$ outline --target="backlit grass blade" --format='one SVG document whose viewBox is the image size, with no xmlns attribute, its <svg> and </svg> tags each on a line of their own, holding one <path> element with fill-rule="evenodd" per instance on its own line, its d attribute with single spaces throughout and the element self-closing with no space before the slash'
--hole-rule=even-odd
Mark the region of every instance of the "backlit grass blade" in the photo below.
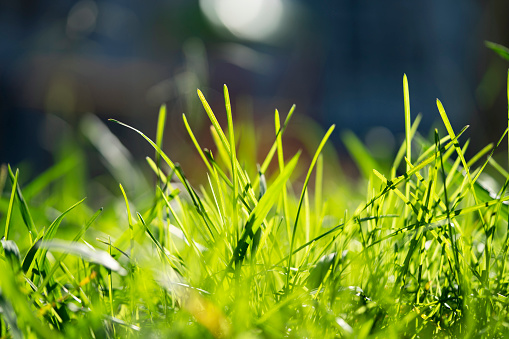
<svg viewBox="0 0 509 339">
<path fill-rule="evenodd" d="M 156 137 L 156 145 L 160 148 L 158 149 L 162 149 L 164 130 L 166 119 L 166 106 L 164 103 L 160 108 L 158 118 Z M 155 158 L 158 169 L 160 166 L 160 156 L 158 152 L 156 150 Z"/>
<path fill-rule="evenodd" d="M 315 153 L 307 173 L 303 188 L 302 189 L 298 205 L 298 207 L 295 219 L 295 223 L 292 231 L 292 235 L 290 241 L 290 253 L 288 261 L 287 276 L 287 288 L 290 288 L 290 276 L 291 262 L 292 256 L 298 224 L 301 209 L 306 189 L 309 182 L 310 177 L 319 156 L 328 139 L 335 128 L 335 125 L 332 125 L 326 133 L 319 145 Z"/>
<path fill-rule="evenodd" d="M 314 231 L 321 225 L 321 221 L 323 208 L 323 181 L 324 163 L 323 156 L 321 153 L 318 158 L 316 167 L 317 167 L 315 174 L 315 184 L 314 201 L 315 217 L 313 231 L 312 235 L 315 235 Z"/>
<path fill-rule="evenodd" d="M 224 97 L 227 116 L 230 150 L 230 162 L 232 181 L 233 188 L 232 205 L 232 221 L 235 231 L 238 227 L 238 216 L 237 199 L 238 195 L 237 174 L 236 142 L 235 141 L 234 130 L 230 99 L 228 89 L 226 85 L 224 85 Z"/>
<path fill-rule="evenodd" d="M 282 141 L 280 119 L 278 110 L 276 108 L 275 113 L 275 128 L 277 148 L 277 152 L 279 168 L 281 174 L 284 170 L 285 165 L 284 162 L 283 146 Z M 291 221 L 289 211 L 287 192 L 286 185 L 282 188 L 282 194 L 284 217 L 284 221 L 286 225 L 288 237 L 290 237 L 291 233 Z"/>
<path fill-rule="evenodd" d="M 403 79 L 404 102 L 405 116 L 405 135 L 406 153 L 406 157 L 408 162 L 412 163 L 411 152 L 411 129 L 410 104 L 408 84 L 408 80 L 406 74 L 404 74 Z M 407 180 L 405 187 L 405 194 L 407 201 L 410 197 L 410 184 Z M 410 166 L 407 163 L 406 171 L 408 172 L 410 170 Z M 405 215 L 408 215 L 408 207 L 405 210 Z"/>
<path fill-rule="evenodd" d="M 231 146 L 227 139 L 214 114 L 208 103 L 202 93 L 199 89 L 197 91 L 200 99 L 205 110 L 212 124 L 211 132 L 220 153 L 220 157 L 224 159 L 225 163 L 228 164 L 231 162 Z M 256 198 L 253 189 L 252 190 L 253 185 L 249 181 L 249 179 L 236 159 L 236 172 L 238 176 L 241 187 L 248 187 L 248 196 L 250 200 L 254 203 L 256 203 Z M 225 150 L 222 153 L 222 147 Z"/>
<path fill-rule="evenodd" d="M 12 189 L 10 197 L 6 220 L 4 236 L 4 239 L 7 240 L 9 239 L 9 232 L 11 217 L 14 201 L 16 189 L 18 181 L 19 169 L 17 169 L 15 175 L 14 180 L 12 185 Z"/>
<path fill-rule="evenodd" d="M 222 144 L 228 153 L 230 153 L 230 146 L 227 139 L 214 114 L 210 106 L 204 96 L 202 92 L 198 89 L 197 92 L 199 97 L 208 116 L 211 121 L 216 132 Z"/>
<path fill-rule="evenodd" d="M 276 152 L 277 148 L 277 137 L 281 134 L 283 134 L 295 110 L 296 105 L 293 105 L 290 109 L 288 114 L 282 127 L 283 128 L 280 128 L 275 140 L 272 145 L 267 155 L 260 168 L 260 173 L 265 173 Z"/>
<path fill-rule="evenodd" d="M 38 233 L 32 218 L 28 205 L 25 200 L 22 193 L 19 183 L 16 186 L 16 195 L 20 203 L 19 205 L 19 209 L 21 213 L 23 221 L 27 227 L 29 232 L 29 236 L 31 245 L 33 245 L 33 237 L 37 237 Z M 11 182 L 14 182 L 15 176 L 12 171 L 10 165 L 8 165 L 8 170 Z"/>
<path fill-rule="evenodd" d="M 465 170 L 473 197 L 476 204 L 480 204 L 478 199 L 475 191 L 474 184 L 471 177 L 469 168 L 458 142 L 456 141 L 454 145 L 459 158 L 460 158 Z M 441 101 L 437 98 L 437 106 L 441 117 L 448 132 L 451 137 L 451 140 L 455 140 L 456 138 L 455 134 L 446 113 Z M 480 212 L 479 217 L 484 227 L 486 227 L 485 223 L 484 218 Z"/>
</svg>

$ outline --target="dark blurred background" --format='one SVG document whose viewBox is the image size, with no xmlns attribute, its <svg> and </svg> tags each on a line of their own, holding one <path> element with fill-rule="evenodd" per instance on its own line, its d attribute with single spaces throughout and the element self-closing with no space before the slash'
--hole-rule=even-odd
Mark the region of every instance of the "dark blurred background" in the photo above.
<svg viewBox="0 0 509 339">
<path fill-rule="evenodd" d="M 0 2 L 0 163 L 29 163 L 36 173 L 53 164 L 56 150 L 78 134 L 89 140 L 105 135 L 90 113 L 96 115 L 138 159 L 154 152 L 138 135 L 106 120 L 114 117 L 154 136 L 159 105 L 166 102 L 169 114 L 164 144 L 173 158 L 181 162 L 189 150 L 181 116 L 184 111 L 201 139 L 208 133 L 205 114 L 196 94 L 196 87 L 203 91 L 218 116 L 225 117 L 222 84 L 228 84 L 235 115 L 251 119 L 261 126 L 273 125 L 273 109 L 278 108 L 284 117 L 293 102 L 297 105 L 296 116 L 308 116 L 324 128 L 335 122 L 339 130 L 352 129 L 374 152 L 393 151 L 401 140 L 404 127 L 402 82 L 403 73 L 408 74 L 412 116 L 424 114 L 420 130 L 425 135 L 439 118 L 434 99 L 441 99 L 456 130 L 470 123 L 473 150 L 497 140 L 506 126 L 507 102 L 505 91 L 508 64 L 484 46 L 485 39 L 509 46 L 509 1 L 441 0 L 413 2 L 402 0 L 377 1 L 217 0 L 115 1 L 22 0 Z M 297 130 L 306 133 L 309 120 L 296 118 Z M 333 142 L 342 153 L 340 133 L 334 133 Z M 107 139 L 94 147 L 100 148 L 115 142 Z"/>
</svg>

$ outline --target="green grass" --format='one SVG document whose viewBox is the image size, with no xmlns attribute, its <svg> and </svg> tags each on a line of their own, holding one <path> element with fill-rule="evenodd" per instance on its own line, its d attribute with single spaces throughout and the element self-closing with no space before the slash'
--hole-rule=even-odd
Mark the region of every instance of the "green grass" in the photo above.
<svg viewBox="0 0 509 339">
<path fill-rule="evenodd" d="M 431 141 L 417 133 L 421 116 L 411 120 L 408 81 L 403 77 L 405 138 L 390 168 L 382 168 L 353 133 L 343 132 L 343 139 L 363 178 L 356 184 L 333 168 L 326 143 L 335 128 L 331 126 L 316 143 L 305 145 L 314 152 L 290 154 L 283 146 L 295 107 L 291 108 L 283 124 L 276 109 L 272 146 L 264 158 L 242 152 L 247 141 L 239 135 L 257 135 L 252 124 L 234 126 L 228 90 L 224 87 L 227 126 L 221 126 L 201 91 L 197 92 L 212 126 L 213 147 L 202 148 L 184 114 L 183 119 L 191 144 L 204 163 L 203 184 L 198 186 L 188 180 L 182 167 L 162 151 L 166 112 L 164 105 L 160 111 L 155 142 L 140 131 L 115 120 L 155 148 L 155 158 L 147 158 L 146 169 L 153 171 L 153 186 L 139 177 L 140 169 L 123 154 L 120 167 L 101 147 L 93 132 L 110 133 L 99 121 L 89 118 L 83 132 L 98 149 L 113 177 L 138 173 L 119 185 L 103 178 L 88 180 L 83 170 L 87 160 L 79 148 L 67 148 L 54 166 L 28 184 L 23 182 L 23 173 L 5 166 L 0 169 L 2 248 L 0 255 L 0 338 L 39 337 L 43 338 L 74 337 L 234 337 L 241 338 L 288 337 L 403 338 L 444 337 L 501 337 L 509 334 L 508 291 L 509 216 L 506 189 L 509 182 L 508 171 L 491 157 L 507 133 L 494 145 L 489 145 L 468 160 L 465 155 L 470 141 L 465 140 L 466 128 L 455 132 L 440 101 L 436 102 L 446 133 L 435 130 Z M 101 193 L 83 200 L 87 185 Z"/>
</svg>

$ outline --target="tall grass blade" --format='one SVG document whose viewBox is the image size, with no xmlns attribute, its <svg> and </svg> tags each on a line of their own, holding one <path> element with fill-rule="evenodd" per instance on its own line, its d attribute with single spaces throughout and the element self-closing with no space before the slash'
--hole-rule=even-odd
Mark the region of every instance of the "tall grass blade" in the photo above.
<svg viewBox="0 0 509 339">
<path fill-rule="evenodd" d="M 24 198 L 19 184 L 16 184 L 16 195 L 20 203 L 19 207 L 23 220 L 29 231 L 29 235 L 30 243 L 33 244 L 33 237 L 37 237 L 38 233 L 29 210 L 28 204 L 26 202 Z M 8 165 L 8 170 L 10 178 L 12 183 L 14 182 L 15 176 L 12 171 L 10 165 Z"/>
<path fill-rule="evenodd" d="M 292 255 L 294 247 L 299 218 L 302 205 L 304 197 L 311 174 L 317 161 L 318 157 L 326 143 L 331 134 L 335 128 L 335 125 L 332 125 L 326 133 L 319 145 L 315 153 L 309 168 L 301 193 L 298 205 L 297 213 L 295 219 L 295 223 L 293 228 L 292 235 L 290 241 L 290 254 L 288 259 L 287 278 L 287 288 L 290 288 L 290 272 L 292 260 Z"/>
<path fill-rule="evenodd" d="M 12 189 L 10 197 L 6 220 L 4 235 L 4 239 L 8 241 L 9 235 L 9 231 L 11 218 L 13 207 L 15 195 L 15 193 L 18 181 L 19 169 L 17 169 L 16 172 L 12 186 Z"/>
<path fill-rule="evenodd" d="M 408 80 L 406 74 L 404 74 L 403 79 L 404 102 L 405 116 L 405 133 L 406 155 L 407 161 L 411 163 L 412 162 L 411 153 L 411 141 L 412 143 L 411 134 L 411 127 L 410 106 L 409 91 L 408 84 Z M 407 181 L 405 187 L 405 196 L 408 201 L 410 197 L 410 182 Z M 405 216 L 408 216 L 409 211 L 407 206 L 405 209 Z M 409 172 L 410 168 L 409 164 L 407 164 L 406 171 Z"/>
<path fill-rule="evenodd" d="M 224 85 L 224 97 L 227 116 L 230 150 L 230 161 L 232 180 L 233 189 L 232 204 L 232 223 L 235 231 L 238 229 L 238 222 L 237 199 L 238 195 L 237 174 L 237 169 L 236 146 L 234 132 L 233 120 L 232 116 L 230 99 L 228 89 L 226 85 Z"/>
</svg>

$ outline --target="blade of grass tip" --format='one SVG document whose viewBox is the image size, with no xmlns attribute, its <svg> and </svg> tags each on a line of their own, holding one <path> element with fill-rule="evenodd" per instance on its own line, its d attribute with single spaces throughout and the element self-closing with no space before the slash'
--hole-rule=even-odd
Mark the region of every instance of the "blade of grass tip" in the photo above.
<svg viewBox="0 0 509 339">
<path fill-rule="evenodd" d="M 360 210 L 359 208 L 359 213 L 365 210 L 370 206 L 378 199 L 384 195 L 404 181 L 409 179 L 411 175 L 419 171 L 423 168 L 435 160 L 435 155 L 432 155 L 421 162 L 417 165 L 413 167 L 407 172 L 401 175 L 390 180 L 384 178 L 383 180 L 387 185 L 376 197 L 372 199 L 367 203 Z M 457 138 L 461 136 L 468 126 L 465 126 L 459 134 L 450 141 L 439 151 L 448 150 L 456 141 L 457 143 Z"/>
<path fill-rule="evenodd" d="M 233 190 L 232 203 L 232 221 L 235 232 L 238 230 L 238 225 L 237 202 L 238 191 L 237 178 L 237 170 L 236 165 L 237 161 L 236 156 L 236 147 L 234 133 L 233 120 L 232 116 L 230 99 L 228 89 L 226 85 L 224 85 L 224 97 L 227 116 L 230 147 L 231 170 Z"/>
<path fill-rule="evenodd" d="M 166 106 L 164 103 L 160 108 L 158 118 L 156 137 L 156 144 L 161 150 L 162 148 L 162 144 L 163 140 L 164 130 L 166 119 Z M 155 157 L 156 163 L 158 168 L 160 168 L 160 156 L 158 152 L 156 150 Z"/>
<path fill-rule="evenodd" d="M 278 161 L 280 173 L 284 172 L 284 156 L 283 151 L 282 138 L 280 126 L 280 119 L 278 110 L 276 108 L 275 113 L 275 128 L 277 148 Z M 283 205 L 283 209 L 288 238 L 290 238 L 291 232 L 291 223 L 290 219 L 288 201 L 286 185 L 285 185 L 282 190 Z"/>
<path fill-rule="evenodd" d="M 270 164 L 277 149 L 277 137 L 280 134 L 284 133 L 288 124 L 290 120 L 293 115 L 296 105 L 292 105 L 292 106 L 286 118 L 282 128 L 279 131 L 277 136 L 276 134 L 276 140 L 274 141 L 272 146 L 270 150 L 260 168 L 260 172 L 264 174 L 268 168 Z"/>
<path fill-rule="evenodd" d="M 405 131 L 406 153 L 406 157 L 410 163 L 411 161 L 411 130 L 410 123 L 411 125 L 410 108 L 410 104 L 409 93 L 408 82 L 406 74 L 404 74 L 403 79 L 404 102 L 405 118 Z M 408 201 L 410 198 L 410 183 L 408 180 L 405 184 L 405 195 Z M 405 219 L 408 215 L 409 211 L 408 205 L 405 208 Z M 410 166 L 407 164 L 406 169 L 407 173 L 410 169 Z"/>
<path fill-rule="evenodd" d="M 166 106 L 164 103 L 160 108 L 158 118 L 157 128 L 156 137 L 156 143 L 160 149 L 161 147 L 162 149 L 162 144 L 167 113 L 166 112 Z M 159 156 L 157 153 L 155 157 Z"/>
<path fill-rule="evenodd" d="M 308 171 L 301 193 L 298 205 L 298 207 L 292 234 L 290 241 L 290 253 L 288 258 L 287 279 L 287 288 L 290 289 L 290 275 L 292 254 L 294 249 L 295 239 L 298 223 L 300 213 L 304 197 L 305 192 L 312 172 L 317 161 L 318 157 L 331 134 L 335 128 L 335 125 L 332 125 L 326 133 L 319 145 L 315 153 Z"/>
<path fill-rule="evenodd" d="M 128 200 L 122 184 L 119 184 L 121 191 L 125 201 L 127 212 L 128 223 L 131 235 L 130 240 L 130 247 L 131 251 L 130 252 L 131 258 L 134 258 L 133 254 L 134 250 L 134 228 L 132 222 L 132 217 Z"/>
<path fill-rule="evenodd" d="M 199 97 L 206 112 L 214 127 L 221 142 L 229 154 L 230 150 L 230 146 L 226 137 L 215 116 L 210 106 L 202 93 L 198 88 L 197 91 Z"/>
<path fill-rule="evenodd" d="M 19 207 L 22 218 L 24 222 L 28 229 L 29 233 L 30 244 L 33 245 L 33 237 L 37 237 L 38 233 L 29 210 L 28 205 L 25 200 L 22 193 L 19 183 L 16 186 L 16 196 L 20 202 Z M 15 177 L 9 164 L 8 166 L 8 170 L 11 182 L 13 182 Z"/>
<path fill-rule="evenodd" d="M 216 136 L 213 134 L 217 134 L 217 138 L 220 142 L 215 142 L 220 150 L 220 145 L 224 146 L 225 151 L 228 155 L 225 159 L 225 163 L 229 163 L 231 159 L 231 153 L 230 145 L 214 114 L 208 103 L 200 90 L 198 88 L 197 92 L 204 108 L 211 121 L 213 125 L 212 134 L 215 140 L 216 140 Z M 237 172 L 241 187 L 245 187 L 249 185 L 248 191 L 250 200 L 254 203 L 257 202 L 252 186 L 244 172 L 239 168 L 241 168 L 240 164 L 236 160 Z M 222 157 L 221 151 L 220 156 Z"/>
<path fill-rule="evenodd" d="M 508 108 L 508 130 L 509 128 L 509 70 L 508 68 L 507 85 L 507 92 Z M 509 166 L 509 135 L 508 137 L 508 168 Z"/>
<path fill-rule="evenodd" d="M 458 155 L 460 158 L 462 163 L 465 168 L 465 171 L 470 182 L 471 180 L 469 168 L 461 150 L 459 143 L 457 140 L 456 136 L 448 118 L 444 108 L 440 100 L 436 99 L 438 109 L 441 117 L 447 130 L 447 131 L 451 137 L 451 140 L 455 140 L 453 144 L 457 151 Z"/>
<path fill-rule="evenodd" d="M 13 206 L 15 194 L 15 191 L 17 186 L 19 171 L 19 169 L 17 169 L 15 175 L 14 181 L 12 185 L 12 189 L 7 213 L 4 237 L 5 240 L 8 240 L 9 236 L 10 223 Z"/>
<path fill-rule="evenodd" d="M 454 131 L 451 125 L 441 101 L 437 98 L 437 106 L 442 119 L 450 136 L 451 136 L 451 140 L 455 140 L 453 144 L 456 150 L 458 155 L 460 158 L 468 179 L 471 191 L 474 198 L 475 203 L 479 205 L 479 202 L 475 191 L 474 184 L 471 177 L 469 168 L 465 159 L 463 153 L 455 135 Z M 483 215 L 479 210 L 479 217 L 484 228 L 486 228 L 486 224 Z"/>
</svg>

